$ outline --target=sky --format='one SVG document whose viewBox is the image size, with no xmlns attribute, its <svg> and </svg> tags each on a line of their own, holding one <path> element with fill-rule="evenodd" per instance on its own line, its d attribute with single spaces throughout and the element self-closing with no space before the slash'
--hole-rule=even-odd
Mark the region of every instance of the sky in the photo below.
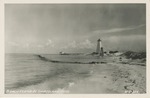
<svg viewBox="0 0 150 98">
<path fill-rule="evenodd" d="M 105 51 L 115 50 L 124 51 L 129 51 L 127 50 L 136 51 L 146 51 L 146 8 L 145 4 L 6 4 L 5 7 L 5 52 L 8 53 L 58 53 L 61 51 L 66 52 L 90 53 L 96 51 L 97 40 L 100 38 L 102 40 L 102 44 Z"/>
</svg>

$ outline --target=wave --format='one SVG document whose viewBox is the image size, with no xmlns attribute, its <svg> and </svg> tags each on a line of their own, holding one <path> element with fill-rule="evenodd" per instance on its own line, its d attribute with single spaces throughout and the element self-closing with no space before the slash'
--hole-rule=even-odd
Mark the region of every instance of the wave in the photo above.
<svg viewBox="0 0 150 98">
<path fill-rule="evenodd" d="M 48 79 L 55 78 L 60 75 L 67 74 L 65 73 L 72 75 L 74 75 L 80 77 L 87 77 L 89 76 L 89 72 L 87 69 L 86 72 L 84 68 L 84 70 L 81 70 L 82 65 L 79 64 L 96 64 L 101 63 L 107 63 L 105 62 L 94 62 L 96 61 L 88 62 L 76 62 L 64 61 L 60 61 L 49 59 L 41 55 L 34 55 L 37 57 L 41 60 L 47 62 L 56 63 L 60 63 L 60 65 L 58 66 L 56 66 L 49 71 L 50 72 L 44 75 L 36 75 L 35 78 L 29 80 L 21 81 L 16 82 L 11 88 L 19 89 L 19 88 L 35 85 L 37 85 L 44 82 L 48 80 Z M 73 65 L 63 65 L 67 63 L 70 64 L 77 64 L 79 65 L 76 65 L 76 67 Z M 64 64 L 61 64 L 62 63 Z M 85 66 L 84 67 L 85 69 Z"/>
</svg>

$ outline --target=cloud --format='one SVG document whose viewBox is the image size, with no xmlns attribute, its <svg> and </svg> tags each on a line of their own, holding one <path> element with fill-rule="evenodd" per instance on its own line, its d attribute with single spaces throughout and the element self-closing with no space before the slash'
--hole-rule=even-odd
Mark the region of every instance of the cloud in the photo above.
<svg viewBox="0 0 150 98">
<path fill-rule="evenodd" d="M 48 39 L 47 43 L 46 41 L 46 46 L 49 46 L 54 47 L 54 44 L 52 40 L 50 39 Z"/>
<path fill-rule="evenodd" d="M 89 40 L 87 39 L 85 40 L 82 42 L 83 41 L 79 42 L 73 41 L 70 43 L 68 43 L 68 45 L 62 47 L 62 49 L 76 48 L 81 49 L 86 49 L 84 48 L 89 49 L 90 49 L 94 47 L 94 44 Z"/>
<path fill-rule="evenodd" d="M 79 46 L 81 48 L 86 48 L 90 49 L 94 47 L 94 45 L 90 40 L 86 39 L 85 41 L 80 43 Z"/>
<path fill-rule="evenodd" d="M 61 47 L 63 49 L 73 48 L 77 48 L 77 46 L 78 46 L 76 41 L 71 41 L 73 42 L 69 42 L 68 44 Z"/>
<path fill-rule="evenodd" d="M 69 43 L 68 47 L 72 48 L 76 48 L 78 46 L 76 41 L 72 41 L 74 42 Z"/>
<path fill-rule="evenodd" d="M 115 28 L 104 30 L 98 30 L 93 32 L 96 33 L 98 34 L 99 33 L 110 33 L 119 32 L 131 30 L 137 29 L 141 27 L 145 26 L 145 24 L 140 24 L 142 25 L 128 27 L 124 28 Z"/>
<path fill-rule="evenodd" d="M 48 39 L 48 42 L 46 44 L 47 46 L 52 44 L 52 40 Z"/>
</svg>

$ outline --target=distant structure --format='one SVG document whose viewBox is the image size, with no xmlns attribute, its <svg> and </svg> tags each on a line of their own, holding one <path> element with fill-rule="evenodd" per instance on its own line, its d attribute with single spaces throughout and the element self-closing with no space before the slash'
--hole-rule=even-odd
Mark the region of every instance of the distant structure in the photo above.
<svg viewBox="0 0 150 98">
<path fill-rule="evenodd" d="M 103 47 L 102 46 L 102 42 L 100 38 L 99 40 L 98 38 L 97 43 L 96 53 L 101 56 L 104 56 Z"/>
<path fill-rule="evenodd" d="M 99 38 L 97 41 L 97 46 L 96 53 L 99 54 L 100 54 L 101 41 Z"/>
</svg>

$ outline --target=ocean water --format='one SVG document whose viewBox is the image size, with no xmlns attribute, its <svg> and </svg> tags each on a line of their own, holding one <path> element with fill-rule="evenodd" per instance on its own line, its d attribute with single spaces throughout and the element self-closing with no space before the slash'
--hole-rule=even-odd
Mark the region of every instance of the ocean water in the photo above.
<svg viewBox="0 0 150 98">
<path fill-rule="evenodd" d="M 17 54 L 14 53 L 10 54 L 5 54 L 5 90 L 22 89 L 26 88 L 30 89 L 34 88 L 35 89 L 41 89 L 41 87 L 38 88 L 39 85 L 45 84 L 46 85 L 42 86 L 42 89 L 51 90 L 56 90 L 56 89 L 68 87 L 68 84 L 71 85 L 70 83 L 74 84 L 73 83 L 81 79 L 83 79 L 89 77 L 90 77 L 90 71 L 92 67 L 91 64 L 80 64 L 60 63 L 54 63 L 47 61 L 45 61 L 38 57 L 37 54 Z M 84 62 L 99 61 L 103 60 L 98 57 L 89 55 L 88 56 L 82 55 L 67 55 L 49 54 L 40 54 L 44 57 L 48 59 L 67 62 L 67 61 L 78 62 Z"/>
</svg>

